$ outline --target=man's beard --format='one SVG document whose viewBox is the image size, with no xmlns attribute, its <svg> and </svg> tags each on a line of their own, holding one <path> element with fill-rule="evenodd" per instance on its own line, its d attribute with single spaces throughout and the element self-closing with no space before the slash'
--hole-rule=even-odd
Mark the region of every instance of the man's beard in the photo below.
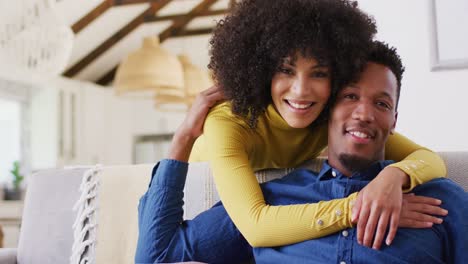
<svg viewBox="0 0 468 264">
<path fill-rule="evenodd" d="M 360 172 L 369 168 L 372 164 L 376 162 L 376 161 L 377 160 L 368 158 L 350 154 L 342 153 L 343 154 L 339 154 L 339 162 L 349 171 L 353 173 Z"/>
</svg>

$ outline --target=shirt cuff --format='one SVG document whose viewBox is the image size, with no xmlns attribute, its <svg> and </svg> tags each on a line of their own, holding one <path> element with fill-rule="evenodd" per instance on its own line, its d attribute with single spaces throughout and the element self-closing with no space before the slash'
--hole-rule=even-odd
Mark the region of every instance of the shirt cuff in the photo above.
<svg viewBox="0 0 468 264">
<path fill-rule="evenodd" d="M 422 184 L 422 183 L 426 182 L 423 178 L 421 174 L 421 171 L 427 167 L 427 165 L 424 161 L 412 160 L 405 160 L 389 165 L 389 166 L 398 168 L 405 172 L 409 177 L 410 179 L 410 184 L 407 188 L 403 188 L 403 192 L 405 192 L 405 193 L 410 191 L 418 185 Z"/>
<path fill-rule="evenodd" d="M 184 189 L 185 184 L 187 175 L 188 167 L 188 163 L 175 160 L 163 159 L 155 165 L 152 175 L 152 182 L 158 186 L 162 186 L 167 187 L 178 189 Z"/>
<path fill-rule="evenodd" d="M 360 192 L 355 192 L 348 196 L 347 212 L 348 212 L 346 219 L 346 226 L 351 227 L 353 227 L 354 226 L 352 222 L 352 211 L 356 201 L 357 197 L 359 193 Z"/>
</svg>

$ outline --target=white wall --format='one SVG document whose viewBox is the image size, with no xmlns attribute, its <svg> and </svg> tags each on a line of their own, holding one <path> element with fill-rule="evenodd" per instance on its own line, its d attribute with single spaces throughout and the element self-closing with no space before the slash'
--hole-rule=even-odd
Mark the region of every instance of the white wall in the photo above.
<svg viewBox="0 0 468 264">
<path fill-rule="evenodd" d="M 385 0 L 359 0 L 359 6 L 374 17 L 377 22 L 379 32 L 377 38 L 385 41 L 396 47 L 401 56 L 406 69 L 404 76 L 399 109 L 399 117 L 397 125 L 397 130 L 416 142 L 437 151 L 468 150 L 468 111 L 466 107 L 468 95 L 468 69 L 460 70 L 451 70 L 435 72 L 430 72 L 430 39 L 429 0 Z M 452 30 L 459 32 L 466 29 L 468 25 L 455 25 Z"/>
</svg>

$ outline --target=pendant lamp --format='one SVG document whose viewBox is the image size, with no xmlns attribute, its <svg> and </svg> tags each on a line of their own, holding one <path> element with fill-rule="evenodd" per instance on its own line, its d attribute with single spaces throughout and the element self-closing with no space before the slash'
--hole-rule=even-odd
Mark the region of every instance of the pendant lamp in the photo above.
<svg viewBox="0 0 468 264">
<path fill-rule="evenodd" d="M 142 47 L 138 50 L 130 54 L 122 61 L 117 70 L 114 82 L 115 91 L 117 95 L 127 95 L 146 98 L 151 98 L 156 95 L 169 96 L 183 96 L 184 78 L 182 65 L 177 57 L 160 47 L 159 38 L 152 36 L 144 39 Z"/>
<path fill-rule="evenodd" d="M 184 74 L 184 82 L 183 95 L 156 94 L 154 98 L 156 108 L 160 110 L 177 110 L 181 107 L 174 107 L 174 105 L 184 105 L 188 108 L 192 103 L 198 93 L 212 86 L 214 82 L 213 81 L 208 71 L 202 69 L 191 63 L 189 57 L 185 55 L 179 55 L 178 58 L 182 65 Z"/>
</svg>

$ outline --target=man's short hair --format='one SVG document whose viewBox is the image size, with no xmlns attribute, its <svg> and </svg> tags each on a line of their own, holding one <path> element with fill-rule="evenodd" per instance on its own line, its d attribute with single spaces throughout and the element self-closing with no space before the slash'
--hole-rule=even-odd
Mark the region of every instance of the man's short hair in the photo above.
<svg viewBox="0 0 468 264">
<path fill-rule="evenodd" d="M 380 41 L 374 41 L 372 47 L 371 51 L 369 55 L 368 62 L 372 62 L 375 63 L 380 64 L 387 67 L 392 71 L 396 78 L 397 82 L 397 93 L 396 104 L 395 111 L 398 107 L 398 103 L 400 95 L 401 82 L 405 69 L 402 63 L 401 58 L 398 54 L 395 47 L 390 47 L 387 43 Z"/>
</svg>

